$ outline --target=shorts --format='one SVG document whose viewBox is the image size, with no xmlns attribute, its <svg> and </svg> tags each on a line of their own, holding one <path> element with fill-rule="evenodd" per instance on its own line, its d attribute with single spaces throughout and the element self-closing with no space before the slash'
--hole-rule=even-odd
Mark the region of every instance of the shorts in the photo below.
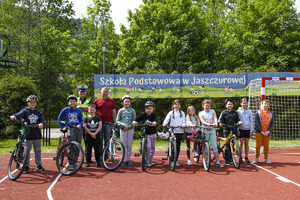
<svg viewBox="0 0 300 200">
<path fill-rule="evenodd" d="M 239 132 L 240 130 L 240 134 L 239 138 L 250 138 L 250 130 L 241 130 L 240 128 Z"/>
</svg>

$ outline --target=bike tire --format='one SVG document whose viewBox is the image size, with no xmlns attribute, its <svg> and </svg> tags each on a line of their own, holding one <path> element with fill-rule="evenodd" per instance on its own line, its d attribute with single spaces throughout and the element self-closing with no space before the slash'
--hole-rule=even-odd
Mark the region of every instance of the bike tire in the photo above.
<svg viewBox="0 0 300 200">
<path fill-rule="evenodd" d="M 64 144 L 60 147 L 57 153 L 56 160 L 56 165 L 60 173 L 64 175 L 69 176 L 74 174 L 78 171 L 79 171 L 83 163 L 84 159 L 84 154 L 83 149 L 79 143 L 75 141 L 71 141 Z M 75 165 L 76 166 L 75 169 L 70 169 L 71 165 Z M 74 152 L 78 151 L 78 158 L 77 156 Z"/>
<path fill-rule="evenodd" d="M 13 151 L 9 161 L 8 168 L 8 176 L 10 180 L 14 181 L 20 177 L 24 170 L 26 166 L 28 157 L 28 148 L 25 142 L 18 142 L 16 146 L 16 149 Z"/>
<path fill-rule="evenodd" d="M 194 161 L 197 163 L 198 163 L 200 158 L 201 152 L 201 141 L 198 140 L 197 143 L 197 150 L 198 156 L 194 157 Z"/>
<path fill-rule="evenodd" d="M 168 150 L 169 156 L 168 155 L 169 160 L 169 164 L 171 171 L 174 171 L 176 166 L 177 156 L 177 151 L 176 142 L 174 141 L 170 141 L 169 144 L 169 152 Z"/>
<path fill-rule="evenodd" d="M 240 147 L 237 141 L 238 140 L 232 139 L 231 139 L 230 143 L 232 156 L 234 167 L 238 169 L 240 167 L 242 158 L 241 156 L 241 152 Z"/>
<path fill-rule="evenodd" d="M 145 171 L 146 167 L 146 157 L 147 147 L 146 142 L 147 144 L 147 139 L 145 138 L 144 137 L 142 141 L 142 145 L 141 149 L 142 147 L 142 153 L 141 151 L 142 155 L 142 161 L 141 163 L 142 167 L 142 171 Z"/>
<path fill-rule="evenodd" d="M 209 171 L 210 167 L 211 159 L 211 152 L 209 144 L 206 140 L 203 144 L 202 157 L 203 162 L 203 166 L 206 171 Z"/>
<path fill-rule="evenodd" d="M 102 160 L 103 165 L 105 169 L 109 171 L 113 171 L 120 167 L 124 159 L 125 155 L 125 148 L 122 142 L 118 140 L 113 140 L 112 143 L 112 148 L 115 153 L 111 153 L 109 148 L 110 142 L 107 143 L 103 151 Z M 107 158 L 109 159 L 106 159 Z"/>
</svg>

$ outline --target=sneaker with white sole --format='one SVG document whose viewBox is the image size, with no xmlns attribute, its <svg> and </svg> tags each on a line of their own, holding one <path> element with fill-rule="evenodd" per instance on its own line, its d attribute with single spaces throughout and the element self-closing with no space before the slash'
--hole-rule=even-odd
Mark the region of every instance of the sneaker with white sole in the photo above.
<svg viewBox="0 0 300 200">
<path fill-rule="evenodd" d="M 188 160 L 187 163 L 187 165 L 191 166 L 192 164 L 191 160 Z"/>
<path fill-rule="evenodd" d="M 146 161 L 147 165 L 147 167 L 151 167 L 152 166 L 150 162 L 151 161 Z"/>
<path fill-rule="evenodd" d="M 255 158 L 253 161 L 254 164 L 258 163 L 258 158 Z"/>
<path fill-rule="evenodd" d="M 265 163 L 270 164 L 271 162 L 267 157 L 265 160 Z"/>
<path fill-rule="evenodd" d="M 148 162 L 152 165 L 150 166 L 152 166 L 156 165 L 155 164 L 152 160 Z"/>
<path fill-rule="evenodd" d="M 194 157 L 198 157 L 199 156 L 197 152 L 195 150 L 193 154 L 194 154 Z"/>
</svg>

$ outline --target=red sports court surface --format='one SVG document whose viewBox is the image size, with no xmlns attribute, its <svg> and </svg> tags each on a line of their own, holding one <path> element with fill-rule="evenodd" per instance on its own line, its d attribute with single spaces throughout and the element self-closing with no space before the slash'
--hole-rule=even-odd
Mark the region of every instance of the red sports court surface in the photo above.
<svg viewBox="0 0 300 200">
<path fill-rule="evenodd" d="M 264 157 L 260 157 L 260 162 L 256 165 L 243 163 L 239 169 L 235 169 L 232 165 L 221 168 L 215 167 L 215 162 L 213 162 L 210 171 L 206 172 L 203 168 L 201 160 L 199 165 L 193 162 L 193 166 L 187 166 L 186 151 L 181 151 L 179 161 L 181 166 L 176 168 L 175 171 L 170 171 L 167 161 L 160 158 L 166 157 L 164 152 L 156 152 L 154 161 L 157 165 L 147 169 L 144 173 L 141 169 L 140 164 L 141 158 L 132 157 L 133 166 L 122 167 L 112 172 L 106 171 L 103 167 L 99 168 L 95 167 L 95 163 L 88 168 L 83 166 L 79 172 L 72 176 L 60 176 L 52 159 L 55 154 L 43 153 L 43 165 L 46 171 L 40 172 L 35 170 L 34 160 L 31 161 L 30 170 L 30 174 L 22 174 L 20 178 L 16 181 L 10 181 L 7 177 L 7 167 L 10 154 L 0 154 L 0 199 L 115 199 L 119 198 L 134 199 L 235 199 L 300 199 L 300 149 L 272 149 L 268 158 L 273 162 L 269 164 L 262 163 Z M 248 158 L 252 161 L 254 157 L 253 151 Z M 224 163 L 223 157 L 219 159 Z"/>
</svg>

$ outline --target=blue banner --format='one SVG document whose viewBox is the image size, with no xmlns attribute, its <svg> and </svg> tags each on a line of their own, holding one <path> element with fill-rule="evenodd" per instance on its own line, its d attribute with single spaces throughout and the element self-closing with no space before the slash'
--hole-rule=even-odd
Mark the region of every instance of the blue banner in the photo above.
<svg viewBox="0 0 300 200">
<path fill-rule="evenodd" d="M 165 74 L 121 75 L 95 75 L 94 80 L 95 98 L 101 97 L 100 90 L 103 86 L 109 88 L 110 97 L 115 98 L 120 98 L 124 95 L 128 94 L 132 96 L 132 98 L 188 98 L 211 97 L 245 96 L 248 94 L 248 85 L 251 80 L 263 77 L 300 77 L 300 73 L 284 72 L 268 72 L 264 73 L 237 73 L 215 74 Z"/>
</svg>

